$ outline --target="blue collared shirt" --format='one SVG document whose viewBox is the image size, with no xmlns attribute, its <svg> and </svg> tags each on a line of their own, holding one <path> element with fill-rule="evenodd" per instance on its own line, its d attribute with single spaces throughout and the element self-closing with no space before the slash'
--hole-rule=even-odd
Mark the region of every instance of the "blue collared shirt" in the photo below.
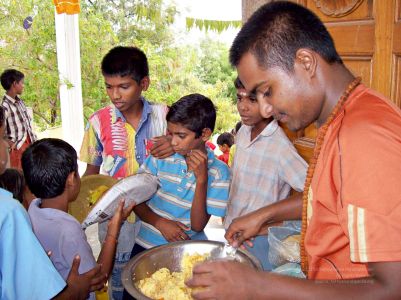
<svg viewBox="0 0 401 300">
<path fill-rule="evenodd" d="M 156 193 L 147 203 L 150 209 L 159 215 L 170 220 L 178 221 L 191 228 L 190 214 L 196 186 L 196 178 L 193 172 L 188 172 L 185 157 L 177 153 L 165 159 L 159 159 L 149 156 L 137 173 L 148 173 L 157 177 L 160 183 L 160 187 Z M 208 161 L 207 212 L 209 214 L 221 217 L 225 215 L 228 198 L 230 179 L 230 172 L 228 166 L 214 156 L 213 152 L 207 149 Z M 149 248 L 168 243 L 168 242 L 156 228 L 147 223 L 141 221 L 141 227 L 136 242 L 145 248 Z M 190 229 L 187 234 L 192 236 L 196 233 Z"/>
</svg>

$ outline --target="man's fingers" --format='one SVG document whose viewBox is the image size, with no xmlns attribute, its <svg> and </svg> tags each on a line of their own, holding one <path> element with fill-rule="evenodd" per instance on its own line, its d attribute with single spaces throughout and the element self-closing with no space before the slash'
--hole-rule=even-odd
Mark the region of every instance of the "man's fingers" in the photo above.
<svg viewBox="0 0 401 300">
<path fill-rule="evenodd" d="M 193 299 L 198 300 L 217 299 L 214 292 L 210 289 L 206 287 L 202 288 L 196 289 L 193 290 L 191 295 Z"/>
</svg>

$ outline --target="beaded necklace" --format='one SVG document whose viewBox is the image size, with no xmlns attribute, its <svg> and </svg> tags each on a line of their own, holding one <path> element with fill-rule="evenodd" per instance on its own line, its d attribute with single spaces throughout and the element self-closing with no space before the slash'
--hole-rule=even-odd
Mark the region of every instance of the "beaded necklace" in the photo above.
<svg viewBox="0 0 401 300">
<path fill-rule="evenodd" d="M 361 81 L 361 77 L 357 77 L 349 84 L 341 96 L 339 100 L 324 124 L 319 130 L 317 137 L 313 155 L 310 160 L 305 183 L 303 194 L 302 220 L 301 241 L 300 245 L 301 261 L 301 267 L 306 276 L 308 272 L 308 258 L 307 253 L 305 247 L 305 237 L 307 226 L 307 215 L 308 197 L 309 191 L 317 162 L 322 146 L 323 142 L 329 126 L 334 119 L 342 108 L 349 96 L 352 91 L 358 86 Z"/>
</svg>

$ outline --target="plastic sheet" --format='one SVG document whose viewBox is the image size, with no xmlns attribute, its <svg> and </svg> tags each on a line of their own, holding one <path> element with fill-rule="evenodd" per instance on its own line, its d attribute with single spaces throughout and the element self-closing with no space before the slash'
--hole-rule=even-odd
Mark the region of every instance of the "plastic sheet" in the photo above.
<svg viewBox="0 0 401 300">
<path fill-rule="evenodd" d="M 82 227 L 85 228 L 93 224 L 104 221 L 112 217 L 119 203 L 123 199 L 125 199 L 125 207 L 127 207 L 133 203 L 139 204 L 151 198 L 153 194 L 157 191 L 158 185 L 157 178 L 153 175 L 142 173 L 125 178 L 112 186 L 101 198 L 96 204 L 82 223 Z"/>
<path fill-rule="evenodd" d="M 300 249 L 299 245 L 300 235 L 300 231 L 292 226 L 285 227 L 281 226 L 277 227 L 270 227 L 268 231 L 268 236 L 269 250 L 268 257 L 270 262 L 273 266 L 278 267 L 283 265 L 287 263 L 300 263 Z"/>
</svg>

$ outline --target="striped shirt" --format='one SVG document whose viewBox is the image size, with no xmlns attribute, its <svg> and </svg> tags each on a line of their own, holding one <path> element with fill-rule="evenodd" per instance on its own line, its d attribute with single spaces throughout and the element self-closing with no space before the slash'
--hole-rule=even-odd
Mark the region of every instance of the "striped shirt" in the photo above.
<svg viewBox="0 0 401 300">
<path fill-rule="evenodd" d="M 187 172 L 187 165 L 184 157 L 179 154 L 175 154 L 165 159 L 157 159 L 151 156 L 146 160 L 137 173 L 146 172 L 157 177 L 160 183 L 160 187 L 156 193 L 147 203 L 151 210 L 162 217 L 171 220 L 178 221 L 189 227 L 191 226 L 190 214 L 196 185 L 196 178 L 193 172 Z M 228 166 L 224 163 L 216 158 L 211 150 L 207 149 L 208 163 L 207 211 L 209 214 L 221 217 L 225 215 L 228 197 L 230 180 L 230 172 Z M 149 248 L 168 243 L 168 242 L 156 228 L 147 223 L 141 221 L 141 227 L 135 242 L 145 248 Z M 194 235 L 196 232 L 190 230 L 185 233 L 190 236 Z"/>
<path fill-rule="evenodd" d="M 28 112 L 27 108 L 22 100 L 18 96 L 14 99 L 6 94 L 3 98 L 2 104 L 1 104 L 4 109 L 5 113 L 6 125 L 6 135 L 8 139 L 15 143 L 16 149 L 19 150 L 26 140 L 28 135 L 32 143 L 38 139 L 33 131 L 31 123 L 32 119 Z"/>
<path fill-rule="evenodd" d="M 236 136 L 236 149 L 232 168 L 232 179 L 227 214 L 224 224 L 226 229 L 230 225 L 233 219 L 247 214 L 268 205 L 283 199 L 287 198 L 292 188 L 298 191 L 303 191 L 307 168 L 307 163 L 300 157 L 295 148 L 282 129 L 278 124 L 276 120 L 272 120 L 255 139 L 251 141 L 251 126 L 242 125 Z"/>
</svg>

